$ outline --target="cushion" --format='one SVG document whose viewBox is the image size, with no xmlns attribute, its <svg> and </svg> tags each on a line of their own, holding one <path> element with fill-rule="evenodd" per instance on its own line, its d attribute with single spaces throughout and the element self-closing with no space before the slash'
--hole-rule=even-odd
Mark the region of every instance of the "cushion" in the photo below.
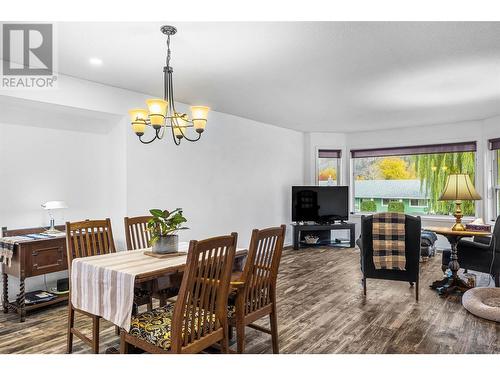
<svg viewBox="0 0 500 375">
<path fill-rule="evenodd" d="M 145 341 L 161 348 L 165 350 L 169 350 L 171 346 L 171 329 L 173 313 L 175 304 L 169 302 L 167 305 L 154 309 L 151 311 L 142 313 L 132 317 L 131 323 L 131 327 L 129 334 L 139 338 Z M 197 320 L 195 320 L 194 324 L 195 330 L 198 327 Z M 211 322 L 215 322 L 215 315 L 212 315 Z M 187 327 L 191 327 L 191 323 L 189 322 Z M 197 318 L 198 313 L 196 315 Z"/>
<path fill-rule="evenodd" d="M 500 322 L 500 288 L 479 287 L 471 289 L 465 292 L 462 299 L 462 303 L 465 309 L 476 316 L 493 321 Z"/>
<path fill-rule="evenodd" d="M 132 317 L 131 324 L 130 334 L 165 350 L 169 350 L 171 345 L 171 325 L 174 307 L 174 304 L 167 304 L 166 306 L 160 307 L 147 312 L 142 313 Z"/>
</svg>

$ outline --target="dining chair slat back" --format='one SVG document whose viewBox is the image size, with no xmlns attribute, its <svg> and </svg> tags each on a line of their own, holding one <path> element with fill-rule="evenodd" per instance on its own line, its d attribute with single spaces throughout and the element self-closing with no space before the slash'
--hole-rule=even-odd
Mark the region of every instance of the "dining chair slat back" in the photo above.
<svg viewBox="0 0 500 375">
<path fill-rule="evenodd" d="M 150 246 L 151 236 L 150 232 L 147 229 L 147 225 L 148 221 L 153 217 L 151 216 L 140 216 L 136 217 L 124 217 L 127 250 L 132 250 L 148 248 Z"/>
<path fill-rule="evenodd" d="M 234 300 L 234 313 L 229 322 L 231 326 L 235 326 L 237 333 L 237 347 L 238 353 L 244 353 L 245 325 L 272 335 L 273 353 L 279 353 L 277 324 L 276 293 L 277 276 L 285 239 L 286 226 L 282 225 L 278 227 L 270 228 L 260 230 L 256 229 L 253 230 L 247 259 L 240 279 L 235 281 L 236 289 L 236 296 Z M 257 320 L 269 315 L 271 330 L 252 324 Z"/>
<path fill-rule="evenodd" d="M 275 288 L 280 259 L 283 247 L 285 229 L 282 227 L 277 228 L 270 228 L 262 230 L 253 230 L 249 253 L 249 257 L 243 272 L 246 286 L 244 290 L 244 311 L 245 315 L 252 313 L 272 303 L 272 297 L 275 292 Z"/>
<path fill-rule="evenodd" d="M 111 219 L 107 218 L 103 220 L 88 220 L 77 222 L 66 222 L 66 235 L 68 258 L 68 268 L 70 272 L 73 258 L 80 258 L 90 256 L 112 253 L 116 252 L 111 225 Z"/>
<path fill-rule="evenodd" d="M 107 218 L 103 220 L 89 220 L 77 222 L 66 222 L 66 235 L 68 268 L 68 272 L 71 276 L 71 270 L 73 259 L 91 256 L 107 254 L 116 252 L 111 225 L 111 219 Z M 72 304 L 70 294 L 68 306 L 67 345 L 67 353 L 72 353 L 73 347 L 73 336 L 75 335 L 91 347 L 94 354 L 99 354 L 99 333 L 100 317 L 81 310 L 75 309 Z M 90 338 L 84 335 L 81 331 L 74 327 L 75 311 L 88 316 L 92 319 L 92 337 Z"/>
<path fill-rule="evenodd" d="M 177 352 L 198 352 L 215 343 L 220 342 L 223 352 L 228 352 L 227 304 L 230 278 L 236 251 L 237 233 L 233 233 L 229 236 L 222 236 L 200 241 L 191 241 L 190 243 L 186 268 L 173 314 L 172 327 L 172 351 Z"/>
</svg>

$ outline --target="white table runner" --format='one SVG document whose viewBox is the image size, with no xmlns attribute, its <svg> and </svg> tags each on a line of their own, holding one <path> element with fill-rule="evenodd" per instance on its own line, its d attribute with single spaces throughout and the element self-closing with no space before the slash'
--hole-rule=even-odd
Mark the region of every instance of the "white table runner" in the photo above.
<svg viewBox="0 0 500 375">
<path fill-rule="evenodd" d="M 72 263 L 71 278 L 71 302 L 76 309 L 82 310 L 101 317 L 124 329 L 129 330 L 133 305 L 135 279 L 137 275 L 156 271 L 174 266 L 180 266 L 186 264 L 187 258 L 188 242 L 180 242 L 178 251 L 186 253 L 175 257 L 161 259 L 145 255 L 143 251 L 151 249 L 143 249 L 128 251 L 122 251 L 115 253 L 74 259 Z"/>
<path fill-rule="evenodd" d="M 82 310 L 103 318 L 128 331 L 130 327 L 134 296 L 134 286 L 136 276 L 174 267 L 180 267 L 186 264 L 189 242 L 180 242 L 178 251 L 186 254 L 168 258 L 156 258 L 144 254 L 145 249 L 122 251 L 116 253 L 73 259 L 71 271 L 71 302 L 76 309 Z M 241 254 L 246 249 L 237 249 L 237 254 Z"/>
</svg>

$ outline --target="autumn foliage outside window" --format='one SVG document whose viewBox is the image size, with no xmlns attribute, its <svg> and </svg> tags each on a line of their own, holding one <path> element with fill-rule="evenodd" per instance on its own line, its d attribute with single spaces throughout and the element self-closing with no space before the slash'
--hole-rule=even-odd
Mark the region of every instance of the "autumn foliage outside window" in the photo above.
<svg viewBox="0 0 500 375">
<path fill-rule="evenodd" d="M 341 155 L 341 150 L 333 150 L 319 149 L 318 151 L 317 166 L 317 174 L 316 172 L 317 180 L 317 185 L 322 186 L 335 186 L 339 185 L 339 176 L 338 174 Z"/>
</svg>

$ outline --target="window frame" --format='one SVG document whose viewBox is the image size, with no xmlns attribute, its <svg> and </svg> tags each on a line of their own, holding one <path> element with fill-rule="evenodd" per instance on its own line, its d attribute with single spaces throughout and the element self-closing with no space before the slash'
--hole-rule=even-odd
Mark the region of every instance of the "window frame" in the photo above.
<svg viewBox="0 0 500 375">
<path fill-rule="evenodd" d="M 499 177 L 500 158 L 498 157 L 500 153 L 500 149 L 494 149 L 490 151 L 493 152 L 493 166 L 492 170 L 493 174 L 493 181 L 492 185 L 493 195 L 493 210 L 494 214 L 493 216 L 493 220 L 496 220 L 500 213 L 499 210 L 499 203 L 500 186 L 499 181 L 500 175 Z"/>
<path fill-rule="evenodd" d="M 384 150 L 396 150 L 407 149 L 409 150 L 424 147 L 443 147 L 456 145 L 458 147 L 475 144 L 476 149 L 469 151 L 446 151 L 449 152 L 474 152 L 474 167 L 475 171 L 473 184 L 477 187 L 478 175 L 478 155 L 477 140 L 465 140 L 456 142 L 428 145 L 430 146 L 422 145 L 391 146 L 369 149 L 371 148 L 352 148 L 348 150 L 349 154 L 349 172 L 350 194 L 351 214 L 357 217 L 371 213 L 356 210 L 355 184 L 354 169 L 355 160 L 358 158 L 377 157 L 389 157 L 392 155 L 382 156 L 377 155 L 358 157 L 354 157 L 354 153 Z M 450 215 L 434 214 L 427 213 L 420 216 L 427 217 L 434 220 L 455 220 Z M 481 210 L 479 206 L 476 202 L 474 216 L 468 216 L 463 218 L 469 218 L 478 217 L 478 212 Z M 419 153 L 405 155 L 396 153 L 394 156 L 415 155 Z M 496 194 L 494 195 L 494 199 L 496 199 Z M 495 202 L 495 211 L 497 207 Z M 495 188 L 494 192 L 497 193 Z M 421 206 L 422 208 L 427 206 Z"/>
<path fill-rule="evenodd" d="M 337 166 L 337 172 L 336 185 L 333 186 L 342 186 L 342 162 L 344 155 L 343 149 L 336 147 L 321 146 L 323 147 L 315 147 L 314 162 L 315 169 L 314 174 L 314 185 L 319 187 L 319 161 L 320 159 L 319 154 L 320 150 L 332 150 L 340 152 L 340 157 L 332 158 L 320 158 L 323 159 L 335 159 Z"/>
</svg>

